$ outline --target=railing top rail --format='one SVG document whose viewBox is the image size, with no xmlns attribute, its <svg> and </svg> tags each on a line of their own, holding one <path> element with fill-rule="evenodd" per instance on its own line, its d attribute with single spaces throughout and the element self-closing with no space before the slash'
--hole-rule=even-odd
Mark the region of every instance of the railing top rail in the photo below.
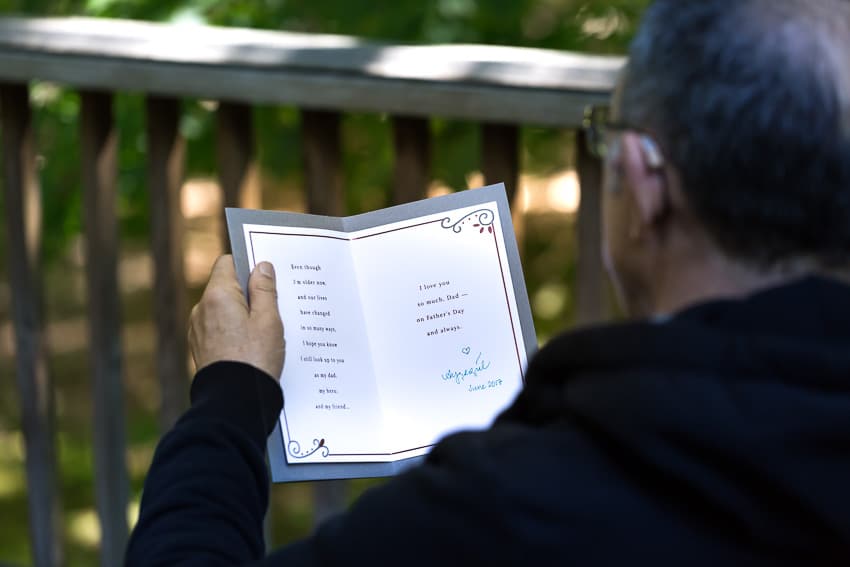
<svg viewBox="0 0 850 567">
<path fill-rule="evenodd" d="M 87 18 L 42 18 L 0 17 L 0 80 L 15 81 L 41 79 L 87 88 L 121 91 L 125 90 L 260 103 L 289 103 L 311 107 L 389 112 L 416 115 L 441 115 L 473 119 L 577 126 L 577 108 L 604 98 L 613 86 L 624 58 L 524 48 L 480 45 L 394 45 L 373 43 L 352 37 Z M 559 112 L 557 100 L 567 103 Z"/>
</svg>

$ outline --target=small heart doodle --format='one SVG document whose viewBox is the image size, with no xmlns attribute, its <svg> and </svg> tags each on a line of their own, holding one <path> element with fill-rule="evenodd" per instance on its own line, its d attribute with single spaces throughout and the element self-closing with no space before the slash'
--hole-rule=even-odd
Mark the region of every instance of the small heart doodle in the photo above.
<svg viewBox="0 0 850 567">
<path fill-rule="evenodd" d="M 467 346 L 462 349 L 462 352 L 466 355 L 467 355 L 471 352 L 471 348 Z"/>
</svg>

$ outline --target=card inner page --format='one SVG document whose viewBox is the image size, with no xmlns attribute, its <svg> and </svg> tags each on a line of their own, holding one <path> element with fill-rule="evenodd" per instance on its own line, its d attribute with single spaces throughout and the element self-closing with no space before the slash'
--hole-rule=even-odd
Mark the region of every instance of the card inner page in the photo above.
<svg viewBox="0 0 850 567">
<path fill-rule="evenodd" d="M 263 260 L 273 262 L 277 273 L 279 309 L 286 328 L 287 358 L 281 380 L 285 401 L 280 420 L 287 463 L 323 463 L 389 462 L 424 454 L 442 437 L 457 430 L 486 427 L 518 394 L 527 360 L 496 201 L 348 233 L 324 229 L 243 225 L 250 269 Z"/>
<path fill-rule="evenodd" d="M 387 441 L 379 393 L 376 386 L 353 262 L 347 234 L 329 230 L 257 225 L 244 225 L 250 269 L 263 260 L 274 264 L 277 278 L 278 304 L 284 325 L 286 356 L 281 382 L 284 396 L 284 408 L 280 417 L 286 458 L 289 463 L 379 461 L 388 459 Z"/>
<path fill-rule="evenodd" d="M 456 430 L 487 427 L 498 413 L 512 401 L 521 388 L 526 358 L 496 201 L 485 204 L 422 217 L 352 233 L 353 254 L 379 391 L 382 395 L 382 413 L 387 425 L 391 453 L 398 459 L 425 453 L 442 437 Z"/>
</svg>

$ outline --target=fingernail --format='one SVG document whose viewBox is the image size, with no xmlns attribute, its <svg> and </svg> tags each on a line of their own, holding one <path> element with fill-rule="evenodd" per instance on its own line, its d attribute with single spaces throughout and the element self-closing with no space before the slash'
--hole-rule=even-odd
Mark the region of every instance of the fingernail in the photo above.
<svg viewBox="0 0 850 567">
<path fill-rule="evenodd" d="M 272 264 L 268 262 L 262 262 L 257 266 L 261 274 L 267 277 L 274 279 L 275 275 L 274 269 Z"/>
</svg>

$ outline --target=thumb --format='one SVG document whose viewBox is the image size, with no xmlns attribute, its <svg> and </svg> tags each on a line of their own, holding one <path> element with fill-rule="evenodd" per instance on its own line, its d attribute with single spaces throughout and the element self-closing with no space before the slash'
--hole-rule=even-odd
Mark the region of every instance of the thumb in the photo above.
<svg viewBox="0 0 850 567">
<path fill-rule="evenodd" d="M 249 303 L 251 315 L 273 313 L 277 313 L 277 299 L 276 282 L 274 269 L 272 264 L 268 262 L 261 262 L 256 266 L 249 279 L 248 286 Z"/>
</svg>

